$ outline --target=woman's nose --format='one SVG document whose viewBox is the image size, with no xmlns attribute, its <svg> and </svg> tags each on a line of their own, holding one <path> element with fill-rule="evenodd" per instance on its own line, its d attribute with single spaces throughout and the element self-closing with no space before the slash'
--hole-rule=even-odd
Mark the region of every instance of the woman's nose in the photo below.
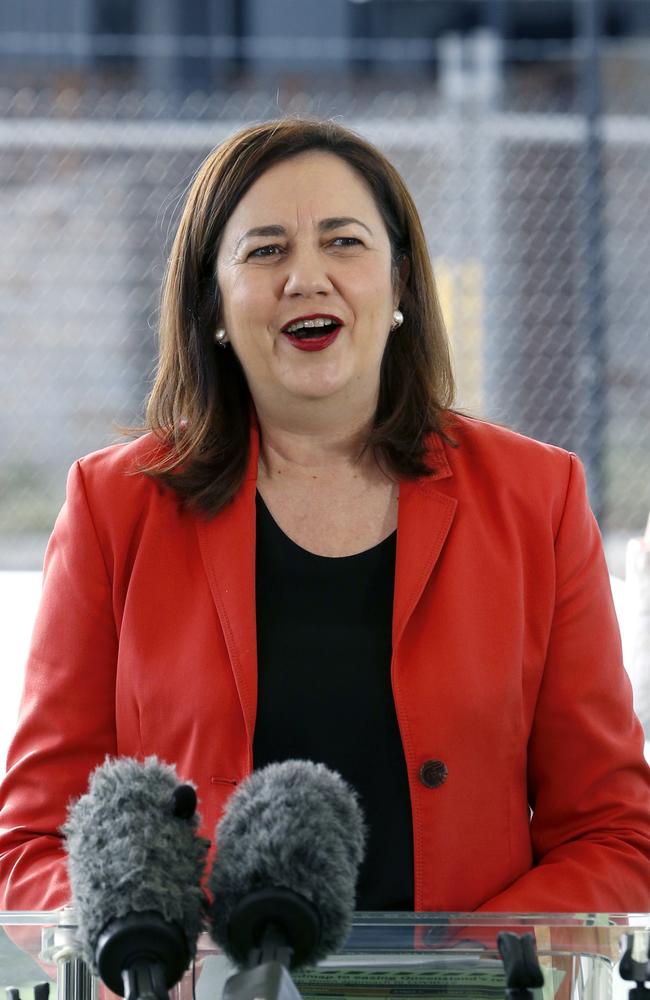
<svg viewBox="0 0 650 1000">
<path fill-rule="evenodd" d="M 290 256 L 288 260 L 288 269 L 284 289 L 285 293 L 289 295 L 313 295 L 320 292 L 325 293 L 332 291 L 332 283 L 327 273 L 326 262 L 318 251 L 305 249 Z"/>
</svg>

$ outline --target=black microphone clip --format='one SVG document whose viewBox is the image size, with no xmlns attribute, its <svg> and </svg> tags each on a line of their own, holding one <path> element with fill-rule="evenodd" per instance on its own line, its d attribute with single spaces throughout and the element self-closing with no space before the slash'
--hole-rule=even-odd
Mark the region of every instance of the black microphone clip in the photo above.
<svg viewBox="0 0 650 1000">
<path fill-rule="evenodd" d="M 317 910 L 306 897 L 292 890 L 277 886 L 272 886 L 249 892 L 235 905 L 230 915 L 228 933 L 232 952 L 240 963 L 250 968 L 265 962 L 276 960 L 288 968 L 303 964 L 317 949 L 321 936 L 321 919 Z"/>
<path fill-rule="evenodd" d="M 544 986 L 544 976 L 536 955 L 534 937 L 529 932 L 520 936 L 511 932 L 502 931 L 497 936 L 497 943 L 506 974 L 506 997 L 510 1000 L 533 1000 L 532 989 Z"/>
<path fill-rule="evenodd" d="M 50 988 L 49 982 L 42 982 L 35 985 L 33 990 L 34 1000 L 48 1000 L 49 996 Z M 6 994 L 7 1000 L 21 1000 L 20 990 L 16 987 L 11 986 L 6 988 Z"/>
<path fill-rule="evenodd" d="M 629 1000 L 648 1000 L 650 996 L 650 990 L 646 984 L 650 977 L 650 935 L 646 930 L 636 929 L 627 934 L 623 934 L 620 941 L 621 955 L 619 966 L 619 973 L 622 979 L 637 983 L 629 992 Z"/>
<path fill-rule="evenodd" d="M 181 927 L 165 920 L 158 913 L 134 913 L 111 921 L 98 939 L 95 958 L 100 977 L 112 992 L 129 1000 L 168 1000 L 168 992 L 181 978 L 190 961 L 190 953 L 186 937 Z"/>
</svg>

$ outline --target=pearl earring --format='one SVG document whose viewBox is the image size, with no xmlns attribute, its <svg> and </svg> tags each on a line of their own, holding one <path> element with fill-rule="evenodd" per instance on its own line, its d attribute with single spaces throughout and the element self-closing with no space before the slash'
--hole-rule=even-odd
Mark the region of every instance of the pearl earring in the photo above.
<svg viewBox="0 0 650 1000">
<path fill-rule="evenodd" d="M 225 348 L 227 344 L 227 337 L 225 329 L 221 328 L 215 332 L 214 337 L 215 342 L 221 347 Z"/>
<path fill-rule="evenodd" d="M 403 313 L 399 309 L 395 309 L 393 313 L 393 321 L 390 327 L 391 331 L 395 331 L 399 327 L 401 326 L 404 320 Z"/>
</svg>

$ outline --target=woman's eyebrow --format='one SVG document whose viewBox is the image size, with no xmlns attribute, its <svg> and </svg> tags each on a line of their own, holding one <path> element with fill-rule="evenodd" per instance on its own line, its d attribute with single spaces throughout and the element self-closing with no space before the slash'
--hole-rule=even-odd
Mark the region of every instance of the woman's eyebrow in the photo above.
<svg viewBox="0 0 650 1000">
<path fill-rule="evenodd" d="M 354 217 L 345 216 L 347 217 L 334 217 L 322 220 L 319 224 L 319 230 L 322 232 L 326 232 L 346 225 L 351 223 L 355 223 L 361 226 L 372 236 L 372 232 L 368 226 L 360 220 Z"/>
<path fill-rule="evenodd" d="M 269 224 L 269 225 L 254 227 L 245 232 L 239 240 L 236 249 L 247 239 L 258 236 L 287 236 L 287 230 L 282 226 L 278 224 Z M 328 232 L 351 223 L 355 223 L 361 226 L 372 236 L 372 232 L 368 226 L 360 220 L 354 217 L 344 216 L 346 217 L 333 217 L 321 220 L 318 225 L 320 232 Z"/>
<path fill-rule="evenodd" d="M 237 248 L 245 239 L 257 236 L 282 236 L 286 235 L 286 229 L 282 226 L 278 224 L 271 224 L 269 225 L 255 227 L 250 229 L 242 235 L 237 244 Z"/>
</svg>

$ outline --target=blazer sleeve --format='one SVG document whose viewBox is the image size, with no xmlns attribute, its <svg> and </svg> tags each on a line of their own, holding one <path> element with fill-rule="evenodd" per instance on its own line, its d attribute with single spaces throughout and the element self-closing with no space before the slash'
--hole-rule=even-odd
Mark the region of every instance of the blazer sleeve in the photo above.
<svg viewBox="0 0 650 1000">
<path fill-rule="evenodd" d="M 570 471 L 563 512 L 555 540 L 556 570 L 556 598 L 543 678 L 538 697 L 528 749 L 528 782 L 534 867 L 497 896 L 484 903 L 481 909 L 516 912 L 593 911 L 646 911 L 650 909 L 650 774 L 643 757 L 643 731 L 633 712 L 631 688 L 622 661 L 620 638 L 599 531 L 588 503 L 583 468 L 575 456 L 570 456 Z"/>
<path fill-rule="evenodd" d="M 68 801 L 86 791 L 89 773 L 116 749 L 115 694 L 117 643 L 111 584 L 88 502 L 80 462 L 69 473 L 66 500 L 58 518 L 46 552 L 42 594 L 28 657 L 17 731 L 9 750 L 6 775 L 0 789 L 0 905 L 13 909 L 55 909 L 69 902 L 69 888 L 60 828 L 65 819 Z"/>
</svg>

